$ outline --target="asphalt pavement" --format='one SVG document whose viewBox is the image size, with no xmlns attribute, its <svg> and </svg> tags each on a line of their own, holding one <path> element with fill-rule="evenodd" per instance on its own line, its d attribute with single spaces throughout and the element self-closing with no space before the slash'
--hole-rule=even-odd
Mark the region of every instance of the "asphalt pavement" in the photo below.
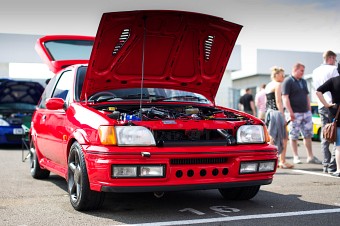
<svg viewBox="0 0 340 226">
<path fill-rule="evenodd" d="M 62 178 L 53 174 L 46 180 L 35 180 L 30 176 L 29 163 L 21 161 L 21 147 L 0 147 L 1 168 L 0 173 L 0 225 L 150 225 L 252 225 L 319 225 L 339 225 L 340 213 L 340 179 L 322 173 L 322 164 L 306 164 L 306 152 L 301 141 L 299 141 L 299 152 L 303 164 L 295 165 L 294 169 L 278 169 L 272 184 L 263 186 L 257 196 L 251 200 L 239 202 L 223 200 L 221 196 L 217 190 L 207 190 L 166 193 L 163 198 L 157 198 L 150 194 L 108 194 L 101 210 L 86 212 L 79 212 L 74 210 L 69 201 L 66 181 Z M 319 142 L 313 142 L 313 152 L 321 161 L 322 155 Z M 287 160 L 292 162 L 292 152 L 288 146 Z"/>
</svg>

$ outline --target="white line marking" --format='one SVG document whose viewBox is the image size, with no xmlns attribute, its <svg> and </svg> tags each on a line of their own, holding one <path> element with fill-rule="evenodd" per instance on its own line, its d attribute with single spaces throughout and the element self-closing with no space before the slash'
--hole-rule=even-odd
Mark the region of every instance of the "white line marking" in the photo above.
<svg viewBox="0 0 340 226">
<path fill-rule="evenodd" d="M 334 178 L 336 179 L 340 179 L 340 177 L 336 177 L 329 174 L 323 173 L 318 173 L 309 171 L 301 170 L 292 170 L 292 171 L 300 173 L 315 175 L 321 176 Z"/>
<path fill-rule="evenodd" d="M 141 223 L 143 224 L 124 224 L 122 225 L 135 226 L 156 226 L 177 225 L 199 224 L 205 223 L 224 222 L 242 220 L 272 218 L 280 217 L 295 216 L 309 215 L 318 214 L 339 213 L 340 213 L 340 208 L 334 208 L 334 209 L 312 210 L 307 211 L 289 212 L 280 213 L 264 214 L 249 215 L 241 216 L 228 217 L 212 218 L 203 219 L 191 220 L 171 221 L 165 222 Z"/>
</svg>

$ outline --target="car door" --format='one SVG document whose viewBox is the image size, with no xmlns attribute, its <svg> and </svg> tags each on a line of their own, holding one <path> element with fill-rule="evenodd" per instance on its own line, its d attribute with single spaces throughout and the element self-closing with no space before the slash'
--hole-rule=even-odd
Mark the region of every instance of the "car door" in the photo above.
<svg viewBox="0 0 340 226">
<path fill-rule="evenodd" d="M 37 131 L 38 136 L 37 141 L 40 151 L 47 159 L 51 160 L 55 163 L 64 166 L 66 166 L 67 161 L 65 152 L 66 142 L 65 137 L 69 136 L 68 135 L 68 131 L 65 127 L 66 114 L 65 109 L 49 110 L 51 109 L 43 109 L 40 116 L 39 131 Z M 69 70 L 63 72 L 60 76 L 56 84 L 51 97 L 54 98 L 61 98 L 67 103 L 69 101 L 73 84 L 74 74 L 73 70 Z"/>
</svg>

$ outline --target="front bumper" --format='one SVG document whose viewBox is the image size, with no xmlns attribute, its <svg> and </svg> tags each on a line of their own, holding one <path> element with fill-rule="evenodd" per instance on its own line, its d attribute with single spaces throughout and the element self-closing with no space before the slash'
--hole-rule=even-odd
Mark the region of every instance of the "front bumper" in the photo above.
<svg viewBox="0 0 340 226">
<path fill-rule="evenodd" d="M 9 127 L 1 126 L 0 129 L 0 144 L 20 144 L 22 143 L 22 139 L 24 135 L 24 132 L 22 128 L 20 127 Z"/>
<path fill-rule="evenodd" d="M 103 186 L 101 190 L 101 191 L 106 192 L 124 193 L 147 192 L 163 192 L 176 191 L 199 190 L 203 190 L 214 189 L 225 188 L 240 187 L 244 187 L 260 185 L 267 185 L 272 183 L 272 179 L 266 179 L 268 180 L 263 180 L 244 182 L 230 182 L 211 184 L 204 184 L 186 185 L 164 186 L 157 186 L 147 187 L 143 186 L 125 187 L 119 187 Z"/>
<path fill-rule="evenodd" d="M 95 147 L 83 146 L 84 153 L 86 161 L 90 186 L 91 190 L 107 192 L 148 192 L 167 191 L 196 190 L 264 185 L 271 183 L 276 170 L 277 158 L 277 151 L 274 146 L 266 145 L 237 145 L 239 146 L 221 147 L 206 147 L 202 148 L 196 147 L 177 147 L 167 148 L 145 147 L 141 148 L 131 147 L 126 147 L 122 148 L 116 147 Z M 120 165 L 165 165 L 165 176 L 161 178 L 112 178 L 112 165 Z M 250 162 L 252 161 L 275 161 L 275 167 L 272 172 L 267 172 L 244 174 L 239 174 L 240 162 Z M 148 157 L 142 156 L 141 152 L 147 152 L 152 155 Z"/>
</svg>

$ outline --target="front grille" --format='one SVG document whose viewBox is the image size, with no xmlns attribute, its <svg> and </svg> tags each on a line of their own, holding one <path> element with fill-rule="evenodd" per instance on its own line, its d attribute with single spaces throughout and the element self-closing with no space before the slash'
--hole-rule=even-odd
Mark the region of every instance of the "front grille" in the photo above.
<svg viewBox="0 0 340 226">
<path fill-rule="evenodd" d="M 10 134 L 6 134 L 6 137 L 7 141 L 12 142 L 21 141 L 22 135 L 16 135 Z"/>
<path fill-rule="evenodd" d="M 200 141 L 219 140 L 225 140 L 226 138 L 221 135 L 221 134 L 216 131 L 218 130 L 154 130 L 153 133 L 156 141 L 161 141 L 159 140 L 166 141 Z M 226 130 L 225 129 L 226 133 L 232 134 L 232 130 Z"/>
<path fill-rule="evenodd" d="M 8 118 L 7 120 L 9 124 L 14 125 L 21 125 L 22 123 L 22 119 L 20 118 Z"/>
<path fill-rule="evenodd" d="M 220 133 L 216 128 L 211 130 L 154 130 L 153 133 L 157 146 L 178 146 L 176 147 L 183 146 L 181 147 L 190 146 L 225 146 L 236 145 L 236 139 L 232 135 L 232 130 L 223 130 L 224 134 Z M 227 134 L 230 137 L 226 137 Z"/>
<path fill-rule="evenodd" d="M 202 164 L 218 164 L 225 163 L 227 162 L 227 158 L 192 158 L 188 159 L 171 159 L 170 162 L 171 165 L 185 165 Z"/>
</svg>

